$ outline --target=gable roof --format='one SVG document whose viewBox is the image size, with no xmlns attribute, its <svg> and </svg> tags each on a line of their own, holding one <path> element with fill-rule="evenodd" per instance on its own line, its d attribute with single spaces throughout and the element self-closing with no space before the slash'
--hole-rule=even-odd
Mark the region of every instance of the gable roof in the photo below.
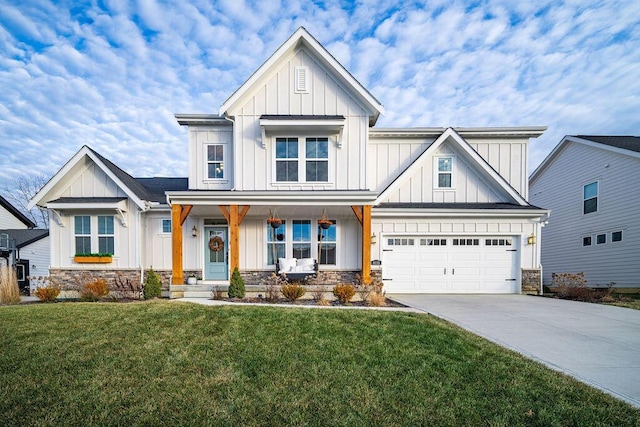
<svg viewBox="0 0 640 427">
<path fill-rule="evenodd" d="M 500 187 L 517 204 L 521 206 L 529 206 L 529 204 L 497 171 L 473 149 L 465 139 L 453 128 L 447 128 L 444 132 L 417 157 L 412 164 L 408 167 L 384 190 L 380 194 L 373 205 L 379 205 L 396 191 L 422 167 L 426 160 L 432 157 L 440 146 L 446 142 L 449 141 L 456 145 L 478 168 L 485 177 L 488 177 Z"/>
<path fill-rule="evenodd" d="M 41 202 L 46 196 L 64 177 L 77 164 L 85 157 L 89 157 L 106 175 L 113 180 L 138 207 L 145 209 L 145 202 L 166 203 L 165 191 L 186 190 L 188 186 L 188 178 L 135 178 L 91 148 L 85 145 L 60 169 L 30 201 L 28 207 L 30 208 Z M 94 199 L 96 198 L 74 198 L 78 201 Z"/>
<path fill-rule="evenodd" d="M 317 56 L 323 64 L 335 72 L 335 74 L 347 87 L 351 88 L 363 104 L 369 106 L 373 114 L 370 120 L 370 126 L 373 126 L 380 114 L 384 114 L 384 108 L 380 102 L 363 86 L 303 27 L 301 26 L 292 34 L 290 38 L 281 45 L 221 106 L 219 112 L 219 116 L 225 116 L 228 110 L 249 91 L 254 84 L 262 77 L 285 55 L 292 52 L 300 46 L 303 46 Z"/>
<path fill-rule="evenodd" d="M 545 159 L 540 164 L 529 177 L 530 184 L 534 182 L 541 174 L 553 161 L 560 153 L 565 146 L 570 143 L 576 143 L 636 158 L 640 158 L 640 137 L 636 136 L 617 136 L 595 135 L 567 135 L 562 139 Z"/>
<path fill-rule="evenodd" d="M 8 201 L 4 197 L 0 196 L 0 205 L 4 208 L 16 218 L 24 224 L 29 228 L 33 228 L 36 227 L 36 224 L 28 218 Z"/>
<path fill-rule="evenodd" d="M 49 230 L 45 229 L 8 229 L 4 230 L 0 230 L 0 233 L 6 233 L 11 240 L 15 240 L 15 247 L 19 249 L 42 239 L 49 236 Z"/>
</svg>

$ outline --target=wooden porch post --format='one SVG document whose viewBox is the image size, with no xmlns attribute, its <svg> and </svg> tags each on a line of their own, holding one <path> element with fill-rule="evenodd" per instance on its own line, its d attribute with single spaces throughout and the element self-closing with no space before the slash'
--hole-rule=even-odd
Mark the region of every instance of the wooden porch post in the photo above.
<svg viewBox="0 0 640 427">
<path fill-rule="evenodd" d="M 182 206 L 174 203 L 172 206 L 172 285 L 184 285 L 183 270 L 183 246 L 182 223 L 181 219 L 182 211 Z"/>
<path fill-rule="evenodd" d="M 371 284 L 371 213 L 372 205 L 364 205 L 362 211 L 362 278 L 365 284 Z"/>
<path fill-rule="evenodd" d="M 230 244 L 230 271 L 233 272 L 236 268 L 240 269 L 239 260 L 239 214 L 238 205 L 229 205 L 229 222 L 230 238 L 229 236 Z"/>
</svg>

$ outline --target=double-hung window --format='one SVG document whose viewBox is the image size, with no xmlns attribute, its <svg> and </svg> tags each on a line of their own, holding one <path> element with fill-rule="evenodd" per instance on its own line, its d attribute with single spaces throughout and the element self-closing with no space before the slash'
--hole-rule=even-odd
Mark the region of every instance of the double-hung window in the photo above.
<svg viewBox="0 0 640 427">
<path fill-rule="evenodd" d="M 452 166 L 453 162 L 453 157 L 438 157 L 437 160 L 437 188 L 452 188 L 452 174 L 453 170 Z"/>
<path fill-rule="evenodd" d="M 278 228 L 274 229 L 270 224 L 266 224 L 267 228 L 267 241 L 268 245 L 267 250 L 268 258 L 268 265 L 275 265 L 277 258 L 286 258 L 286 222 L 282 220 L 282 224 Z"/>
<path fill-rule="evenodd" d="M 293 236 L 293 257 L 298 259 L 305 258 L 311 258 L 311 220 L 293 220 L 292 223 L 293 228 L 292 232 Z"/>
<path fill-rule="evenodd" d="M 224 179 L 224 146 L 221 144 L 212 144 L 207 146 L 207 177 L 210 179 Z"/>
<path fill-rule="evenodd" d="M 114 216 L 98 216 L 98 252 L 101 254 L 114 254 Z"/>
<path fill-rule="evenodd" d="M 91 253 L 91 216 L 74 216 L 75 238 L 75 254 L 87 254 Z"/>
<path fill-rule="evenodd" d="M 583 185 L 583 214 L 589 214 L 587 213 L 597 212 L 598 208 L 598 181 Z"/>
<path fill-rule="evenodd" d="M 329 228 L 325 230 L 318 226 L 318 234 L 320 242 L 319 246 L 320 250 L 319 259 L 319 264 L 324 265 L 335 265 L 337 257 L 336 251 L 337 249 L 337 235 L 336 220 L 331 220 L 332 224 Z"/>
<path fill-rule="evenodd" d="M 329 139 L 326 137 L 309 137 L 305 138 L 285 137 L 277 137 L 275 144 L 275 154 L 276 182 L 329 182 Z"/>
</svg>

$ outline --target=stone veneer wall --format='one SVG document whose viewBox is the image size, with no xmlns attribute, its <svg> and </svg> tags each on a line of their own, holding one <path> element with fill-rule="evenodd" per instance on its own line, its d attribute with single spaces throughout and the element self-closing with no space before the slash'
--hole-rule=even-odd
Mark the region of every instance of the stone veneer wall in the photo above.
<svg viewBox="0 0 640 427">
<path fill-rule="evenodd" d="M 322 284 L 330 286 L 340 283 L 354 283 L 356 274 L 360 274 L 360 271 L 318 271 L 318 278 L 313 280 L 314 284 Z M 260 285 L 269 279 L 274 271 L 241 271 L 240 273 L 245 282 L 245 285 Z"/>
<path fill-rule="evenodd" d="M 105 279 L 109 286 L 110 291 L 116 291 L 115 284 L 116 276 L 124 280 L 128 279 L 133 283 L 139 283 L 140 279 L 140 269 L 120 269 L 116 270 L 112 269 L 93 270 L 85 269 L 50 269 L 50 277 L 55 284 L 59 286 L 62 291 L 80 291 L 85 283 L 98 279 Z M 154 272 L 160 276 L 163 291 L 169 291 L 169 286 L 170 278 L 172 274 L 172 270 L 154 270 Z M 186 271 L 184 275 L 186 284 L 186 278 L 191 274 L 198 274 L 197 272 Z M 148 270 L 144 269 L 143 280 L 147 277 Z"/>
<path fill-rule="evenodd" d="M 536 295 L 540 294 L 541 290 L 541 269 L 522 269 L 522 278 L 521 293 L 525 294 Z"/>
</svg>

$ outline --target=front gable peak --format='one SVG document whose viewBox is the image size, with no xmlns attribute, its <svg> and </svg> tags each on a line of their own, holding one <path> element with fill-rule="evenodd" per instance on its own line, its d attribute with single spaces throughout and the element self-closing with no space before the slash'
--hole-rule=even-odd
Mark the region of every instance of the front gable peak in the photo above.
<svg viewBox="0 0 640 427">
<path fill-rule="evenodd" d="M 298 50 L 303 49 L 311 55 L 331 74 L 333 78 L 348 90 L 364 107 L 370 111 L 370 126 L 374 125 L 380 114 L 384 114 L 384 108 L 380 102 L 345 69 L 305 28 L 300 27 L 253 73 L 245 83 L 241 86 L 224 102 L 219 111 L 220 116 L 233 116 L 232 111 L 240 105 L 244 99 L 254 92 L 261 81 L 269 75 L 285 58 L 293 56 Z M 308 93 L 312 78 L 307 67 L 301 66 L 295 68 L 292 79 L 294 93 Z"/>
</svg>

